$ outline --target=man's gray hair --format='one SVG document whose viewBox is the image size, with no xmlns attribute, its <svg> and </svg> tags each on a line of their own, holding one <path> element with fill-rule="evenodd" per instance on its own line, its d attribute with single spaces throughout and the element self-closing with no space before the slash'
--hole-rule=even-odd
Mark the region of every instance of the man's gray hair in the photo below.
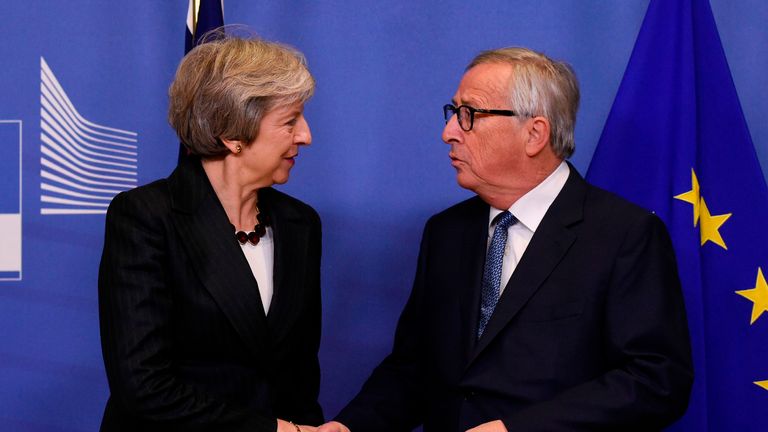
<svg viewBox="0 0 768 432">
<path fill-rule="evenodd" d="M 577 79 L 571 66 L 563 62 L 553 60 L 543 54 L 522 47 L 509 47 L 481 52 L 466 68 L 466 71 L 480 64 L 496 63 L 509 64 L 514 67 L 513 81 L 510 85 L 511 109 L 516 112 L 527 117 L 542 116 L 548 119 L 551 125 L 550 140 L 552 148 L 557 155 L 565 159 L 572 155 L 575 149 L 574 131 L 580 96 Z"/>
</svg>

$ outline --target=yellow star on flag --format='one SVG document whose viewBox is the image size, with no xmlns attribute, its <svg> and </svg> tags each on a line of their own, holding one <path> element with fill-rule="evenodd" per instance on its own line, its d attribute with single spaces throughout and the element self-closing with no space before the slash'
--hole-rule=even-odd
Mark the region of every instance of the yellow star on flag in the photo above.
<svg viewBox="0 0 768 432">
<path fill-rule="evenodd" d="M 682 201 L 687 202 L 693 205 L 693 223 L 695 228 L 699 219 L 700 211 L 700 190 L 699 183 L 694 170 L 692 167 L 691 171 L 692 183 L 692 188 L 690 191 L 674 196 L 674 198 Z"/>
<path fill-rule="evenodd" d="M 701 247 L 709 240 L 727 250 L 727 247 L 719 232 L 719 228 L 732 216 L 732 213 L 717 215 L 711 215 L 703 197 L 700 198 L 700 220 L 701 224 L 700 229 Z"/>
<path fill-rule="evenodd" d="M 768 390 L 768 380 L 766 381 L 757 381 L 753 383 L 761 387 L 766 390 Z"/>
<path fill-rule="evenodd" d="M 763 314 L 761 313 L 768 311 L 768 285 L 760 267 L 759 266 L 756 283 L 756 286 L 752 289 L 736 291 L 736 293 L 752 301 L 753 305 L 750 324 L 751 325 Z M 768 381 L 761 381 L 767 385 L 768 385 Z"/>
</svg>

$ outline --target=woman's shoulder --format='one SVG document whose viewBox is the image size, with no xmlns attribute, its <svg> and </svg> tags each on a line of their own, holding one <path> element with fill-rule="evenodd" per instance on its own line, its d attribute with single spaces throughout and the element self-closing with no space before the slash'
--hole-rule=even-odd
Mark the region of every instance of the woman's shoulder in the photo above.
<svg viewBox="0 0 768 432">
<path fill-rule="evenodd" d="M 134 212 L 142 213 L 147 215 L 152 214 L 156 215 L 170 210 L 171 201 L 168 189 L 167 179 L 160 179 L 145 185 L 140 186 L 130 190 L 121 192 L 114 197 L 109 206 L 108 213 L 121 212 L 119 213 Z"/>
<path fill-rule="evenodd" d="M 320 218 L 316 210 L 308 204 L 294 197 L 270 187 L 259 190 L 259 201 L 263 200 L 265 204 L 271 209 L 270 211 L 278 213 L 282 216 L 299 218 L 319 222 Z"/>
</svg>

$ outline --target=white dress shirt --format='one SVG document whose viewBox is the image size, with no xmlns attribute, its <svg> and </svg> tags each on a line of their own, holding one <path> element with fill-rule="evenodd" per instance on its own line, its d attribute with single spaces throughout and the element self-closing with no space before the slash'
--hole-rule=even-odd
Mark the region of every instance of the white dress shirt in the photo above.
<svg viewBox="0 0 768 432">
<path fill-rule="evenodd" d="M 274 245 L 272 229 L 267 226 L 265 234 L 256 246 L 248 242 L 240 245 L 247 260 L 251 270 L 257 282 L 261 299 L 265 314 L 268 314 L 273 294 L 273 274 L 274 252 Z"/>
<path fill-rule="evenodd" d="M 492 223 L 495 217 L 504 211 L 508 210 L 519 221 L 508 228 L 508 236 L 503 258 L 500 293 L 503 293 L 504 289 L 526 249 L 545 214 L 565 184 L 570 173 L 567 163 L 563 161 L 549 176 L 533 189 L 518 199 L 509 209 L 502 210 L 491 207 L 489 216 L 488 243 L 489 245 L 495 227 Z"/>
</svg>

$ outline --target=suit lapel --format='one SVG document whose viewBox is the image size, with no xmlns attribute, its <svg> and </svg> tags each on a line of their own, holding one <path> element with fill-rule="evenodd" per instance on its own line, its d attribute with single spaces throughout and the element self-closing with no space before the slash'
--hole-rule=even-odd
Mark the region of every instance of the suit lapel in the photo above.
<svg viewBox="0 0 768 432">
<path fill-rule="evenodd" d="M 296 306 L 300 304 L 301 289 L 304 285 L 306 273 L 307 248 L 309 243 L 309 227 L 301 219 L 301 215 L 273 189 L 262 189 L 260 193 L 260 201 L 265 201 L 273 223 L 272 227 L 274 238 L 274 290 L 271 304 L 267 319 L 273 340 L 277 342 L 285 336 L 300 312 L 300 308 Z"/>
<path fill-rule="evenodd" d="M 264 352 L 268 343 L 266 330 L 267 324 L 256 281 L 246 259 L 233 235 L 233 229 L 203 170 L 199 160 L 193 158 L 182 163 L 169 178 L 169 186 L 173 202 L 173 220 L 178 234 L 188 254 L 192 267 L 205 287 L 254 355 Z"/>
<path fill-rule="evenodd" d="M 576 234 L 570 227 L 582 219 L 583 202 L 587 184 L 569 163 L 570 173 L 569 178 L 558 196 L 550 207 L 536 231 L 523 256 L 510 279 L 482 336 L 474 350 L 468 365 L 490 344 L 499 333 L 519 312 L 557 266 L 576 239 Z"/>
<path fill-rule="evenodd" d="M 467 217 L 461 219 L 471 221 L 464 225 L 459 239 L 460 253 L 459 267 L 467 270 L 461 274 L 464 279 L 456 281 L 460 289 L 460 296 L 462 343 L 465 355 L 464 364 L 468 361 L 475 347 L 480 304 L 482 276 L 487 246 L 489 206 L 478 197 L 475 204 L 470 209 L 470 213 Z"/>
</svg>

